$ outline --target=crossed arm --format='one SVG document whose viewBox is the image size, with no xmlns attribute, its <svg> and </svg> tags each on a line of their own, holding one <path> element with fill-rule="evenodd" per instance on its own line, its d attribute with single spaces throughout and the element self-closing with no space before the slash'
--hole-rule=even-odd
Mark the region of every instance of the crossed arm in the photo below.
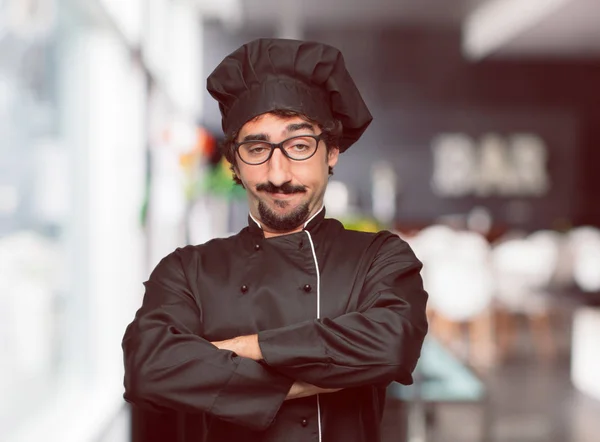
<svg viewBox="0 0 600 442">
<path fill-rule="evenodd" d="M 409 384 L 426 330 L 425 307 L 426 297 L 419 275 L 420 265 L 416 258 L 398 263 L 397 243 L 379 256 L 370 276 L 371 286 L 364 288 L 372 293 L 360 310 L 332 319 L 316 319 L 273 330 L 212 343 L 200 338 L 200 311 L 188 287 L 177 252 L 164 259 L 146 285 L 144 304 L 127 330 L 123 342 L 125 366 L 125 399 L 137 404 L 193 412 L 206 412 L 225 420 L 260 430 L 271 424 L 284 400 L 368 384 L 386 384 L 393 380 Z"/>
<path fill-rule="evenodd" d="M 246 358 L 256 361 L 264 360 L 260 347 L 257 334 L 242 336 L 222 341 L 210 342 L 216 347 L 221 350 L 227 350 L 240 356 Z M 284 400 L 297 399 L 318 394 L 331 393 L 341 390 L 343 388 L 324 388 L 300 381 L 294 381 Z"/>
<path fill-rule="evenodd" d="M 260 361 L 264 360 L 258 338 L 258 334 L 253 334 L 234 338 L 222 341 L 211 342 L 214 346 L 221 350 L 227 350 L 240 356 L 246 358 L 256 361 Z M 318 394 L 336 392 L 343 388 L 324 388 L 320 387 L 300 381 L 294 381 L 285 399 L 286 400 L 301 398 Z"/>
</svg>

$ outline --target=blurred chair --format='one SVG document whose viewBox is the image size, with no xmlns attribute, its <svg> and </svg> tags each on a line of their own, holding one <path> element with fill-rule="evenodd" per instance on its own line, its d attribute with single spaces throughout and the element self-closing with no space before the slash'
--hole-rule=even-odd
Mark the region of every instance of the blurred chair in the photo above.
<svg viewBox="0 0 600 442">
<path fill-rule="evenodd" d="M 550 285 L 556 289 L 566 289 L 572 286 L 573 282 L 574 255 L 572 246 L 567 235 L 563 233 L 551 230 L 539 230 L 529 235 L 528 239 L 543 248 L 553 248 L 556 255 L 556 261 L 554 271 L 550 280 Z"/>
<path fill-rule="evenodd" d="M 581 244 L 583 244 L 591 240 L 592 241 L 600 240 L 600 229 L 594 226 L 578 226 L 580 227 L 575 227 L 570 230 L 567 235 L 570 242 L 576 247 Z"/>
<path fill-rule="evenodd" d="M 556 355 L 556 348 L 552 334 L 549 296 L 545 292 L 550 285 L 556 271 L 559 253 L 559 243 L 556 237 L 546 234 L 518 239 L 509 239 L 494 246 L 492 253 L 492 262 L 496 283 L 495 295 L 497 303 L 497 324 L 499 351 L 499 356 L 504 357 L 511 351 L 514 345 L 516 330 L 515 316 L 521 315 L 526 318 L 538 355 L 545 360 L 552 360 Z"/>
<path fill-rule="evenodd" d="M 420 233 L 415 239 L 415 248 L 417 255 L 424 263 L 423 275 L 425 287 L 429 294 L 429 316 L 432 332 L 443 343 L 457 352 L 467 349 L 466 358 L 471 365 L 479 367 L 487 367 L 493 364 L 495 358 L 492 303 L 493 297 L 493 277 L 489 263 L 490 246 L 483 236 L 474 232 L 457 231 L 441 226 L 433 226 Z M 466 326 L 468 345 L 464 345 L 462 337 L 463 326 Z"/>
<path fill-rule="evenodd" d="M 424 263 L 441 253 L 445 253 L 451 248 L 456 232 L 451 228 L 445 225 L 435 224 L 424 228 L 411 238 L 405 238 L 410 244 L 418 258 Z"/>
<path fill-rule="evenodd" d="M 586 226 L 573 229 L 568 235 L 573 257 L 573 279 L 578 288 L 585 292 L 600 292 L 600 230 L 594 227 Z"/>
</svg>

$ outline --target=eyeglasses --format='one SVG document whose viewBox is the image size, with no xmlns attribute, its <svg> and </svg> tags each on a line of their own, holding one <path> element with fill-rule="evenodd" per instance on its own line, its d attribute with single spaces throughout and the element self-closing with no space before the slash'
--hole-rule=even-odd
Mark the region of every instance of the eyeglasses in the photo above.
<svg viewBox="0 0 600 442">
<path fill-rule="evenodd" d="M 285 156 L 290 159 L 296 161 L 303 161 L 312 157 L 316 152 L 322 135 L 302 135 L 289 138 L 279 143 L 273 143 L 265 141 L 255 140 L 250 140 L 235 144 L 236 151 L 241 160 L 245 163 L 251 165 L 259 165 L 268 161 L 271 157 L 275 149 L 280 149 Z"/>
</svg>

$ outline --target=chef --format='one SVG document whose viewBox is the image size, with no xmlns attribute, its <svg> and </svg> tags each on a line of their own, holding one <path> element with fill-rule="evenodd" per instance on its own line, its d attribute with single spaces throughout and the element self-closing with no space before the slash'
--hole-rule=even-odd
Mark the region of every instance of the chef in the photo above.
<svg viewBox="0 0 600 442">
<path fill-rule="evenodd" d="M 320 43 L 278 39 L 260 39 L 244 45 L 224 59 L 208 77 L 208 90 L 219 104 L 225 138 L 223 153 L 232 165 L 235 181 L 245 188 L 249 206 L 248 225 L 234 236 L 179 248 L 164 258 L 146 280 L 144 301 L 124 335 L 125 399 L 138 406 L 178 413 L 179 425 L 172 441 L 243 442 L 379 442 L 386 386 L 393 381 L 410 384 L 427 329 L 426 296 L 420 275 L 421 265 L 407 244 L 391 232 L 368 233 L 346 230 L 338 220 L 327 218 L 323 201 L 328 179 L 341 154 L 358 140 L 373 119 L 336 48 Z"/>
</svg>

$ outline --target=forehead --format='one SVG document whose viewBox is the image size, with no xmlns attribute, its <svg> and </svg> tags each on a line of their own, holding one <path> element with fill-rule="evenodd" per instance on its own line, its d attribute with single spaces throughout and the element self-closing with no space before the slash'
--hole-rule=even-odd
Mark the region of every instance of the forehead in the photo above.
<svg viewBox="0 0 600 442">
<path fill-rule="evenodd" d="M 319 128 L 315 123 L 311 123 L 305 119 L 298 116 L 290 117 L 282 117 L 268 113 L 259 116 L 245 124 L 242 127 L 239 132 L 238 138 L 241 139 L 249 134 L 266 134 L 276 136 L 289 133 L 288 126 L 292 125 L 307 124 L 311 125 L 316 132 Z"/>
</svg>

